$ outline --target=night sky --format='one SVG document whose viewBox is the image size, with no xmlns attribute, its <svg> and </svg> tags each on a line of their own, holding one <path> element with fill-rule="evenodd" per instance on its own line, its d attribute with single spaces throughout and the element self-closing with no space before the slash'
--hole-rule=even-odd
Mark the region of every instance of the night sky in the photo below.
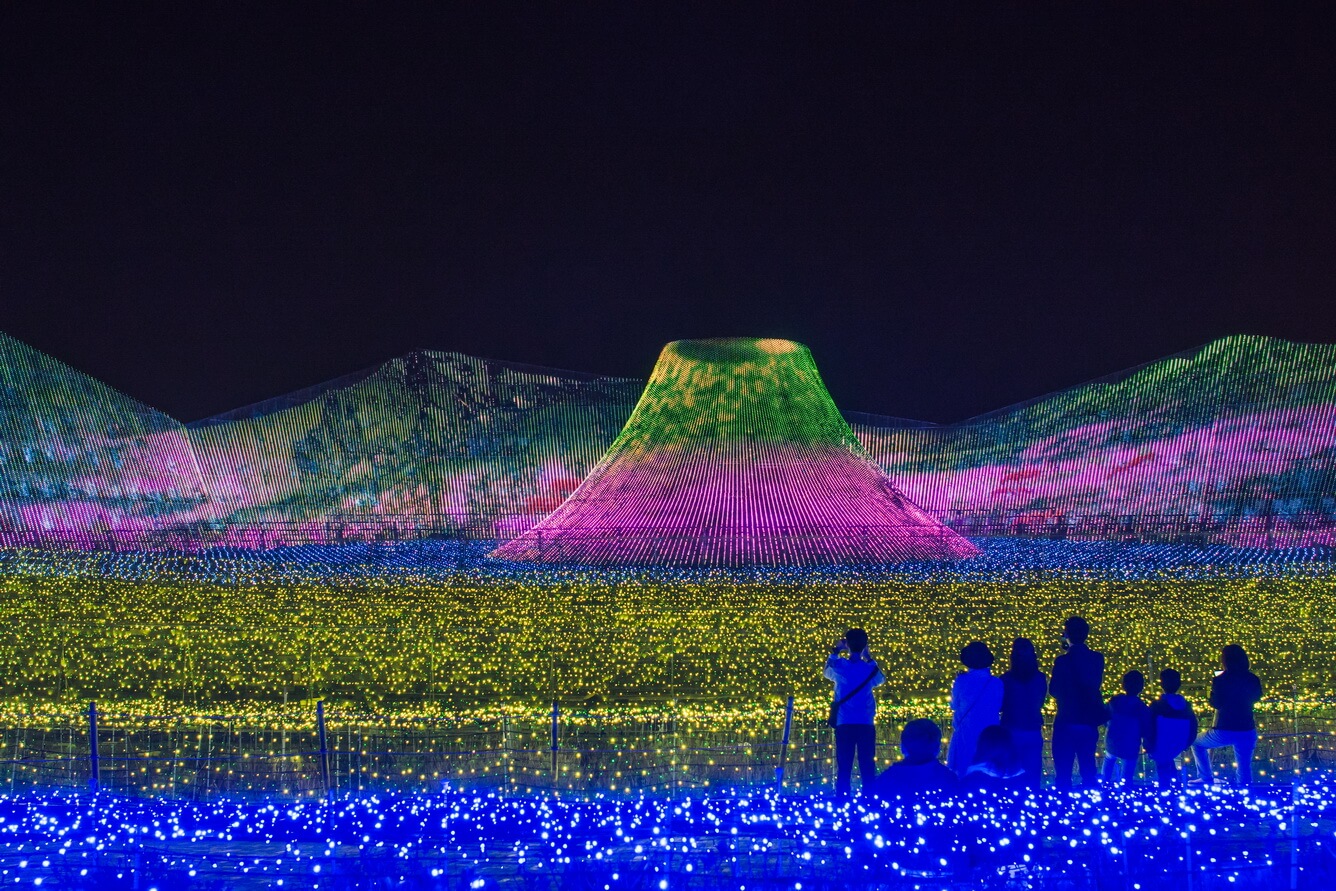
<svg viewBox="0 0 1336 891">
<path fill-rule="evenodd" d="M 488 1 L 463 5 L 349 4 L 6 4 L 0 14 L 0 328 L 182 420 L 194 420 L 427 348 L 628 377 L 647 375 L 663 342 L 688 337 L 772 335 L 807 342 L 842 408 L 953 421 L 1239 332 L 1336 343 L 1336 58 L 1322 4 L 873 4 L 548 4 L 520 10 Z"/>
</svg>

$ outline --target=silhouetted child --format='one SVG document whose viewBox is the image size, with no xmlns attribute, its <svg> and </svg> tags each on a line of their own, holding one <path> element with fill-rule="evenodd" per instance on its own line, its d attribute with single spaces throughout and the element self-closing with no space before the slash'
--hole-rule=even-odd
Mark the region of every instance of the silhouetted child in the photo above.
<svg viewBox="0 0 1336 891">
<path fill-rule="evenodd" d="M 1011 732 L 1006 726 L 993 725 L 983 729 L 976 742 L 974 762 L 967 770 L 961 780 L 961 788 L 966 790 L 975 789 L 986 791 L 1002 791 L 1022 789 L 1029 785 L 1014 744 Z"/>
<path fill-rule="evenodd" d="M 887 798 L 948 791 L 955 789 L 958 783 L 957 775 L 939 760 L 942 741 L 941 728 L 930 719 L 917 719 L 909 722 L 902 729 L 899 742 L 902 758 L 882 772 L 877 780 L 876 793 Z"/>
<path fill-rule="evenodd" d="M 1157 782 L 1163 785 L 1177 782 L 1182 778 L 1177 758 L 1188 749 L 1198 735 L 1198 720 L 1190 704 L 1179 692 L 1181 685 L 1180 673 L 1173 669 L 1165 669 L 1160 674 L 1161 696 L 1150 705 L 1145 744 L 1146 751 L 1156 766 Z"/>
<path fill-rule="evenodd" d="M 1110 784 L 1114 779 L 1117 769 L 1121 764 L 1124 782 L 1130 786 L 1134 781 L 1136 769 L 1150 718 L 1150 709 L 1141 698 L 1145 685 L 1144 676 L 1138 671 L 1129 671 L 1121 677 L 1124 693 L 1113 696 L 1106 705 L 1109 716 L 1105 738 L 1105 756 L 1103 764 L 1103 781 Z"/>
</svg>

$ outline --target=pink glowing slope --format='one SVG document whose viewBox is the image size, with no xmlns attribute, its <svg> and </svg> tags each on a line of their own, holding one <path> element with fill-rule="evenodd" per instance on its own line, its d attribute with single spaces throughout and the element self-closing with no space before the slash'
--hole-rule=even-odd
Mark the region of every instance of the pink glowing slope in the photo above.
<svg viewBox="0 0 1336 891">
<path fill-rule="evenodd" d="M 961 559 L 977 552 L 968 541 L 936 522 L 900 495 L 876 467 L 838 448 L 769 446 L 763 458 L 743 452 L 661 450 L 637 459 L 620 459 L 602 467 L 573 496 L 538 526 L 498 549 L 496 555 L 510 560 L 604 564 L 708 565 L 873 563 Z"/>
<path fill-rule="evenodd" d="M 807 348 L 784 340 L 679 341 L 665 348 L 636 409 L 607 455 L 562 505 L 536 525 L 496 550 L 493 556 L 507 560 L 604 565 L 796 565 L 877 563 L 958 559 L 978 553 L 971 544 L 908 501 L 863 450 L 827 394 Z"/>
</svg>

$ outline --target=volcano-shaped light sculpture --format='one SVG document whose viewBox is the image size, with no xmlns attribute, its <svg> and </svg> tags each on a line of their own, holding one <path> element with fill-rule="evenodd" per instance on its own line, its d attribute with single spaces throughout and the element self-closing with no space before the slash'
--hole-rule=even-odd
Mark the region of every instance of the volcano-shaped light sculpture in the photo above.
<svg viewBox="0 0 1336 891">
<path fill-rule="evenodd" d="M 960 559 L 978 553 L 970 543 L 906 500 L 863 449 L 833 403 L 805 346 L 784 340 L 722 339 L 674 342 L 665 347 L 632 416 L 600 462 L 559 508 L 520 536 L 498 548 L 491 556 L 514 561 L 600 565 L 723 566 L 861 564 Z"/>
</svg>

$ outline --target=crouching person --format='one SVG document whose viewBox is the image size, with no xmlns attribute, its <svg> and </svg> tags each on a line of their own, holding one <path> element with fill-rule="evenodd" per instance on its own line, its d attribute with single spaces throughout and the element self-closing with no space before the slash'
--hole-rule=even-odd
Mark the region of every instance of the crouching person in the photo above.
<svg viewBox="0 0 1336 891">
<path fill-rule="evenodd" d="M 1027 779 L 1009 729 L 1001 725 L 993 725 L 983 729 L 977 741 L 973 763 L 961 779 L 961 789 L 974 790 L 993 792 L 1018 791 L 1027 787 Z"/>
<path fill-rule="evenodd" d="M 899 746 L 903 757 L 878 775 L 876 793 L 885 798 L 901 797 L 953 791 L 958 785 L 958 776 L 940 761 L 942 735 L 940 727 L 930 719 L 916 719 L 907 723 L 901 731 Z"/>
</svg>

